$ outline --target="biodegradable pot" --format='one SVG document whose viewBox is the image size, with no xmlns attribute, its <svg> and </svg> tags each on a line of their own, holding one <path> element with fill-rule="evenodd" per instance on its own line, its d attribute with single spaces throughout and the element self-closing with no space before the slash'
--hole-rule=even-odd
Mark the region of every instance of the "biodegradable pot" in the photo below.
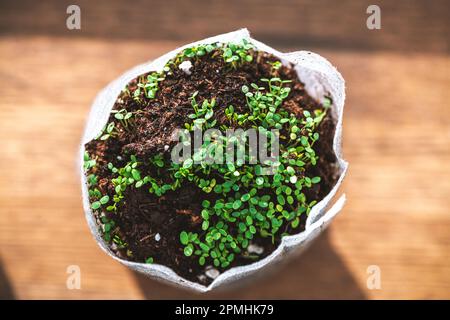
<svg viewBox="0 0 450 320">
<path fill-rule="evenodd" d="M 303 51 L 288 53 L 281 53 L 256 40 L 252 39 L 246 29 L 220 35 L 192 43 L 172 51 L 154 60 L 138 66 L 130 70 L 111 83 L 98 94 L 92 105 L 80 148 L 79 163 L 84 211 L 90 229 L 100 247 L 110 256 L 130 268 L 153 278 L 165 281 L 177 286 L 189 288 L 201 292 L 209 291 L 230 284 L 264 269 L 275 266 L 281 260 L 302 252 L 325 228 L 343 207 L 345 200 L 345 193 L 332 205 L 332 202 L 348 168 L 348 163 L 342 158 L 341 145 L 342 120 L 345 95 L 345 83 L 339 72 L 324 58 L 311 52 Z M 244 38 L 247 39 L 259 50 L 271 53 L 284 62 L 292 63 L 300 79 L 304 84 L 309 95 L 321 102 L 325 96 L 330 96 L 333 101 L 331 113 L 336 122 L 336 128 L 333 140 L 333 149 L 337 158 L 336 173 L 339 177 L 336 184 L 326 196 L 312 208 L 306 222 L 305 230 L 298 234 L 283 237 L 280 246 L 268 256 L 251 264 L 232 268 L 219 275 L 208 287 L 185 279 L 176 274 L 173 270 L 163 265 L 132 262 L 117 257 L 103 240 L 90 207 L 86 177 L 83 168 L 84 145 L 96 137 L 108 121 L 108 117 L 119 94 L 129 81 L 144 73 L 152 71 L 161 71 L 167 61 L 172 58 L 183 49 L 198 44 L 205 44 L 217 42 L 238 42 Z"/>
</svg>

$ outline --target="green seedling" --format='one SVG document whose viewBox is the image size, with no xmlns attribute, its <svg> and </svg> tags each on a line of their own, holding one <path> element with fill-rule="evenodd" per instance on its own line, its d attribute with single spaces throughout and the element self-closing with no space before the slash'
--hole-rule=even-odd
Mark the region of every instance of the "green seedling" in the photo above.
<svg viewBox="0 0 450 320">
<path fill-rule="evenodd" d="M 232 43 L 229 43 L 222 46 L 222 55 L 225 62 L 230 64 L 235 70 L 244 63 L 248 63 L 253 61 L 252 51 L 254 47 L 250 42 L 245 39 L 243 39 L 240 43 L 236 44 Z"/>
<path fill-rule="evenodd" d="M 148 99 L 154 99 L 159 88 L 159 83 L 165 79 L 164 73 L 153 72 L 145 77 L 140 77 L 137 87 L 133 94 L 134 99 L 139 102 L 142 94 Z"/>
</svg>

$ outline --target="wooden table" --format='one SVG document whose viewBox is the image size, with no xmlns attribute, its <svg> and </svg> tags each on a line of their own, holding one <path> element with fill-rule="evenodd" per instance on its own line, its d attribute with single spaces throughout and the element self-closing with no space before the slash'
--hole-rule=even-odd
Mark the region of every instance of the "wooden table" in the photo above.
<svg viewBox="0 0 450 320">
<path fill-rule="evenodd" d="M 340 70 L 347 82 L 347 99 L 344 124 L 344 153 L 351 166 L 344 187 L 349 202 L 324 235 L 319 238 L 305 254 L 291 261 L 279 270 L 253 281 L 242 288 L 199 296 L 147 279 L 125 268 L 101 252 L 89 232 L 83 213 L 75 158 L 89 107 L 97 91 L 130 67 L 155 57 L 189 40 L 169 35 L 146 39 L 138 37 L 92 35 L 94 22 L 86 21 L 88 35 L 52 31 L 44 23 L 64 23 L 65 17 L 51 20 L 53 11 L 56 16 L 61 5 L 47 5 L 48 19 L 43 22 L 26 20 L 32 15 L 16 9 L 14 2 L 7 2 L 0 17 L 0 26 L 9 26 L 0 33 L 0 229 L 0 298 L 36 299 L 121 298 L 127 299 L 156 298 L 342 298 L 372 299 L 450 298 L 450 162 L 449 55 L 443 19 L 432 22 L 431 30 L 439 33 L 423 39 L 426 48 L 415 50 L 408 41 L 396 48 L 388 30 L 384 40 L 377 40 L 377 47 L 344 45 L 334 48 L 315 42 L 291 41 L 297 34 L 285 41 L 271 43 L 268 31 L 258 25 L 258 16 L 249 20 L 268 43 L 284 50 L 299 48 L 313 50 L 327 58 Z M 68 265 L 78 265 L 81 269 L 81 290 L 69 290 L 66 286 Z M 378 265 L 381 271 L 381 289 L 370 290 L 366 284 L 369 265 Z M 420 13 L 408 7 L 413 23 L 416 15 L 441 12 L 446 3 L 440 2 L 440 7 Z M 310 15 L 319 15 L 318 7 L 306 2 Z M 225 29 L 232 30 L 241 23 L 234 20 Z M 201 38 L 201 25 L 194 25 L 195 35 Z M 311 21 L 311 35 L 323 34 L 314 29 Z M 354 6 L 345 1 L 349 9 L 356 10 Z M 28 27 L 35 22 L 37 31 Z M 125 27 L 126 21 L 116 23 Z M 422 30 L 414 24 L 411 29 Z M 281 24 L 274 29 L 279 33 Z"/>
</svg>

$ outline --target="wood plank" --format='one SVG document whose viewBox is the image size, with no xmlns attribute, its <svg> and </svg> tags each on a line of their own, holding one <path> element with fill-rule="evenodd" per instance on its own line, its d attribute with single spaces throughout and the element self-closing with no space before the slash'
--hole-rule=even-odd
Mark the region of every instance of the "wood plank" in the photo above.
<svg viewBox="0 0 450 320">
<path fill-rule="evenodd" d="M 150 2 L 143 0 L 127 1 L 89 0 L 79 0 L 75 3 L 81 7 L 82 21 L 81 31 L 71 31 L 66 28 L 66 8 L 74 2 L 67 0 L 48 0 L 44 2 L 29 0 L 5 0 L 0 3 L 0 34 L 12 35 L 55 35 L 71 37 L 98 37 L 104 39 L 140 39 L 146 41 L 165 40 L 190 41 L 245 27 L 249 28 L 258 39 L 280 46 L 291 45 L 309 47 L 313 46 L 325 48 L 342 49 L 354 48 L 364 50 L 399 50 L 408 53 L 412 51 L 449 53 L 448 35 L 450 4 L 447 0 L 398 0 L 394 1 L 380 0 L 375 3 L 381 7 L 382 26 L 381 30 L 371 31 L 366 28 L 366 8 L 374 2 L 367 0 L 340 0 L 338 6 L 333 0 L 255 0 L 237 1 L 217 0 L 213 1 L 199 0 L 154 0 Z"/>
</svg>

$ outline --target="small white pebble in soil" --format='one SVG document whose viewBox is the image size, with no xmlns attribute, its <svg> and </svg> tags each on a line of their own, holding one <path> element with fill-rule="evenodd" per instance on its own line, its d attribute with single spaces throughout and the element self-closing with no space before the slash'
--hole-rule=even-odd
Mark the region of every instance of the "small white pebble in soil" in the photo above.
<svg viewBox="0 0 450 320">
<path fill-rule="evenodd" d="M 264 248 L 254 244 L 250 244 L 247 249 L 248 252 L 250 253 L 254 253 L 259 255 L 263 253 L 264 252 Z"/>
<path fill-rule="evenodd" d="M 117 157 L 117 160 L 121 161 L 123 159 L 119 154 Z"/>
<path fill-rule="evenodd" d="M 217 278 L 220 274 L 220 272 L 216 269 L 210 266 L 208 266 L 206 271 L 205 272 L 206 276 L 207 276 L 212 279 L 213 279 Z"/>
<path fill-rule="evenodd" d="M 156 241 L 159 242 L 161 238 L 160 234 L 158 233 L 157 233 L 154 238 L 155 238 Z"/>
<path fill-rule="evenodd" d="M 206 276 L 202 274 L 198 276 L 199 281 L 203 282 L 206 281 Z"/>
<path fill-rule="evenodd" d="M 169 145 L 164 145 L 164 149 L 166 152 L 169 148 Z"/>
<path fill-rule="evenodd" d="M 192 63 L 188 60 L 183 61 L 179 66 L 180 71 L 181 70 L 188 75 L 192 74 L 191 73 L 190 69 L 192 68 Z"/>
</svg>

